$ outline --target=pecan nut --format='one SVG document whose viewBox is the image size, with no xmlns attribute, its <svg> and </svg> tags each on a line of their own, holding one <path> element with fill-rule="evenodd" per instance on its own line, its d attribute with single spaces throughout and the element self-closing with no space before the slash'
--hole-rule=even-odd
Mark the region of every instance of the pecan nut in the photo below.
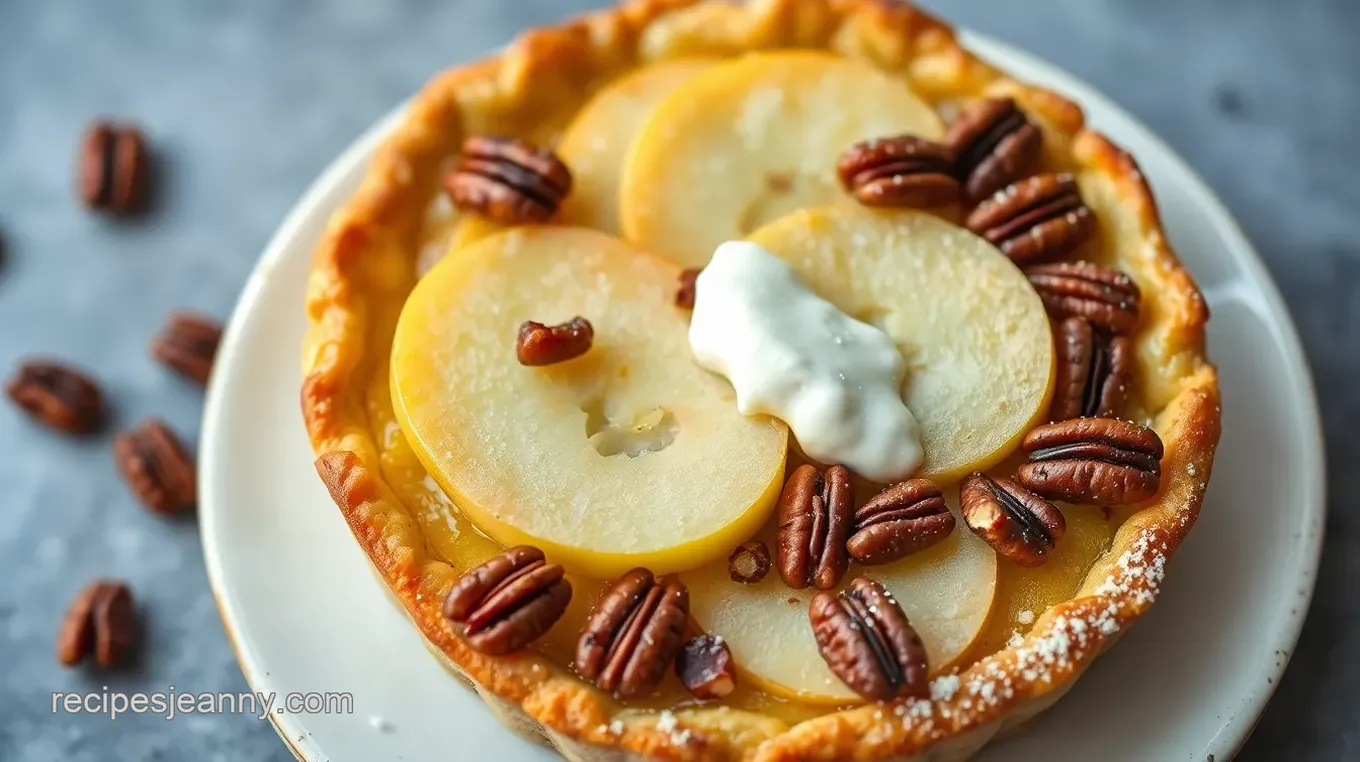
<svg viewBox="0 0 1360 762">
<path fill-rule="evenodd" d="M 86 374 L 68 365 L 50 360 L 31 360 L 21 363 L 16 373 L 6 384 L 6 393 L 22 409 L 35 419 L 54 429 L 74 434 L 87 434 L 98 430 L 104 421 L 105 410 L 102 392 L 97 384 Z"/>
<path fill-rule="evenodd" d="M 572 176 L 568 168 L 553 151 L 521 139 L 478 136 L 465 140 L 456 170 L 445 178 L 445 186 L 455 206 L 462 210 L 474 212 L 499 223 L 508 225 L 546 222 L 555 214 L 572 187 Z"/>
<path fill-rule="evenodd" d="M 679 652 L 676 662 L 676 673 L 690 693 L 701 700 L 718 699 L 730 695 L 736 687 L 736 673 L 730 650 L 723 638 L 710 634 L 704 634 L 691 639 Z"/>
<path fill-rule="evenodd" d="M 953 155 L 945 145 L 913 136 L 902 136 L 858 142 L 843 153 L 837 163 L 837 171 L 843 187 L 863 205 L 889 207 L 930 207 L 953 203 L 958 201 L 960 186 L 954 175 Z"/>
<path fill-rule="evenodd" d="M 121 433 L 115 438 L 113 447 L 116 461 L 126 481 L 134 493 L 149 508 L 161 514 L 173 514 L 188 508 L 196 502 L 196 476 L 195 463 L 178 438 L 161 420 L 148 418 L 135 428 Z"/>
<path fill-rule="evenodd" d="M 1057 366 L 1054 398 L 1050 410 L 1050 420 L 1057 421 L 1080 417 L 1111 417 L 1119 414 L 1126 403 L 1136 368 L 1135 348 L 1131 339 L 1124 336 L 1108 336 L 1095 330 L 1085 318 L 1073 316 L 1064 320 L 1056 327 L 1055 353 Z"/>
<path fill-rule="evenodd" d="M 927 479 L 919 478 L 905 481 L 888 487 L 868 501 L 855 512 L 850 536 L 846 544 L 850 556 L 861 564 L 872 565 L 889 563 L 938 543 L 953 531 L 956 521 L 949 509 L 938 486 Z"/>
<path fill-rule="evenodd" d="M 697 278 L 702 269 L 699 268 L 690 268 L 682 271 L 679 276 L 675 300 L 675 304 L 678 308 L 692 310 L 695 304 Z"/>
<path fill-rule="evenodd" d="M 594 328 L 587 319 L 578 316 L 567 322 L 554 326 L 550 326 L 532 321 L 527 321 L 520 325 L 516 349 L 518 361 L 524 366 L 545 366 L 570 360 L 586 353 L 593 345 Z"/>
<path fill-rule="evenodd" d="M 146 142 L 140 130 L 134 126 L 101 120 L 94 122 L 87 130 L 81 147 L 79 177 L 79 193 L 82 201 L 88 208 L 120 215 L 131 214 L 142 210 L 148 197 L 149 174 L 149 158 Z"/>
<path fill-rule="evenodd" d="M 1095 215 L 1082 201 L 1078 186 L 1072 175 L 1064 173 L 1039 175 L 1012 183 L 981 203 L 966 217 L 966 227 L 995 245 L 1019 266 L 1065 258 L 1095 232 Z"/>
<path fill-rule="evenodd" d="M 1066 531 L 1065 519 L 1056 506 L 1009 479 L 992 477 L 975 472 L 960 482 L 960 497 L 963 516 L 970 529 L 985 541 L 999 554 L 1023 566 L 1036 567 L 1046 563 L 1049 554 L 1056 546 L 1056 542 Z"/>
<path fill-rule="evenodd" d="M 1078 316 L 1087 319 L 1094 327 L 1114 335 L 1130 335 L 1136 331 L 1139 320 L 1140 290 L 1128 276 L 1117 270 L 1085 261 L 1074 261 L 1030 266 L 1025 269 L 1025 274 L 1041 298 L 1047 311 L 1056 319 Z"/>
<path fill-rule="evenodd" d="M 557 564 L 548 564 L 542 551 L 531 546 L 516 546 L 506 550 L 464 574 L 448 593 L 443 605 L 443 615 L 453 623 L 455 631 L 476 651 L 493 655 L 502 655 L 521 649 L 548 632 L 564 613 L 572 597 L 572 587 L 564 577 L 564 568 Z"/>
<path fill-rule="evenodd" d="M 849 556 L 845 546 L 852 518 L 854 495 L 849 471 L 844 466 L 834 465 L 822 472 L 812 465 L 805 464 L 796 469 L 783 488 L 778 507 L 777 565 L 781 577 L 790 588 L 801 589 L 810 585 L 823 590 L 834 588 L 845 574 L 849 563 Z"/>
<path fill-rule="evenodd" d="M 729 555 L 728 562 L 729 577 L 732 581 L 744 584 L 755 584 L 764 579 L 771 567 L 771 556 L 767 545 L 762 541 L 750 541 L 740 545 Z"/>
<path fill-rule="evenodd" d="M 1029 173 L 1037 163 L 1042 150 L 1042 133 L 1010 98 L 994 98 L 980 101 L 963 110 L 950 126 L 944 141 L 955 157 L 956 177 L 963 183 L 966 200 L 976 203 Z"/>
<path fill-rule="evenodd" d="M 627 573 L 605 592 L 591 613 L 578 643 L 574 664 L 578 673 L 601 689 L 623 698 L 640 696 L 652 690 L 661 680 L 682 645 L 689 607 L 688 590 L 683 584 L 672 578 L 655 578 L 648 569 L 636 568 Z"/>
<path fill-rule="evenodd" d="M 811 623 L 820 654 L 831 670 L 852 690 L 865 698 L 884 701 L 907 696 L 923 698 L 929 695 L 927 655 L 922 641 L 893 597 L 877 582 L 862 577 L 854 579 L 842 593 L 820 592 L 813 597 L 809 611 Z"/>
<path fill-rule="evenodd" d="M 92 653 L 97 667 L 108 668 L 122 666 L 128 662 L 135 651 L 139 627 L 131 591 L 124 582 L 110 580 L 96 580 L 88 585 L 72 603 L 62 621 L 57 640 L 57 655 L 60 662 L 67 667 L 77 665 Z"/>
<path fill-rule="evenodd" d="M 208 317 L 188 312 L 174 312 L 160 333 L 153 341 L 150 349 L 152 357 L 167 367 L 200 384 L 206 384 L 210 375 L 222 333 L 220 324 Z"/>
<path fill-rule="evenodd" d="M 1021 445 L 1029 460 L 1017 470 L 1017 480 L 1029 489 L 1048 498 L 1072 503 L 1107 507 L 1143 501 L 1154 496 L 1160 488 L 1161 474 L 1160 461 L 1164 453 L 1163 443 L 1155 431 L 1131 422 L 1112 418 L 1076 418 L 1034 428 L 1024 438 Z"/>
</svg>

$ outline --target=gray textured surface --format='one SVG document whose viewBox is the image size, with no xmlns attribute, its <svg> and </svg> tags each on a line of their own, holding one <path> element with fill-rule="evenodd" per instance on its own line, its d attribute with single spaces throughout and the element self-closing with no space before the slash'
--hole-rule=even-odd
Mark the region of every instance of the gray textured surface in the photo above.
<svg viewBox="0 0 1360 762">
<path fill-rule="evenodd" d="M 0 369 L 32 353 L 55 354 L 88 366 L 107 384 L 121 426 L 154 411 L 190 437 L 197 431 L 201 395 L 145 360 L 145 343 L 169 309 L 188 305 L 225 317 L 263 244 L 301 191 L 353 137 L 438 69 L 507 40 L 519 27 L 560 17 L 592 0 L 445 0 L 438 2 L 227 3 L 6 0 L 0 3 L 0 239 Z M 1326 421 L 1332 511 L 1326 552 L 1313 609 L 1289 671 L 1241 759 L 1336 760 L 1360 755 L 1356 705 L 1360 695 L 1360 606 L 1352 589 L 1360 571 L 1360 518 L 1351 509 L 1357 489 L 1360 353 L 1360 150 L 1353 134 L 1360 121 L 1360 7 L 1346 0 L 1298 4 L 1265 0 L 1036 0 L 1016 4 L 982 0 L 932 0 L 927 4 L 958 21 L 1029 49 L 1095 84 L 1159 133 L 1218 190 L 1261 251 L 1294 311 L 1315 374 Z M 70 690 L 246 690 L 206 586 L 194 520 L 160 521 L 138 509 L 116 476 L 105 439 L 77 443 L 39 431 L 5 405 L 0 415 L 0 630 L 0 760 L 282 760 L 290 758 L 267 723 L 240 716 L 142 717 L 52 716 L 51 693 Z M 87 216 L 71 200 L 72 153 L 86 118 L 100 113 L 135 117 L 146 125 L 167 166 L 159 213 L 141 224 L 112 224 Z M 150 618 L 146 657 L 135 671 L 105 677 L 56 667 L 51 641 L 63 607 L 85 580 L 101 573 L 129 578 Z"/>
</svg>

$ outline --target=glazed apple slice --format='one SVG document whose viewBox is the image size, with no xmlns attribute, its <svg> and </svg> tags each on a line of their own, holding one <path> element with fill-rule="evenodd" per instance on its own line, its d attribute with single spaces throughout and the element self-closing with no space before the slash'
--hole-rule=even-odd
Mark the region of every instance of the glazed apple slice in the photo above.
<svg viewBox="0 0 1360 762">
<path fill-rule="evenodd" d="M 864 63 L 822 53 L 780 52 L 755 54 L 712 68 L 677 88 L 657 108 L 635 141 L 624 167 L 619 210 L 626 237 L 687 267 L 703 266 L 719 243 L 740 238 L 762 225 L 795 210 L 830 203 L 844 196 L 834 169 L 839 154 L 859 140 L 906 133 L 937 140 L 943 130 L 936 113 L 903 82 Z"/>
<path fill-rule="evenodd" d="M 766 522 L 781 486 L 788 439 L 786 426 L 773 418 L 741 416 L 728 385 L 694 365 L 688 350 L 686 314 L 672 306 L 679 268 L 616 238 L 580 228 L 530 226 L 496 234 L 437 264 L 418 284 L 404 306 L 395 333 L 391 364 L 392 394 L 401 428 L 431 475 L 476 527 L 504 545 L 532 544 L 575 572 L 610 579 L 637 565 L 660 573 L 694 567 L 726 554 Z M 554 365 L 526 368 L 516 359 L 516 336 L 521 322 L 562 323 L 579 314 L 594 324 L 594 345 L 585 355 Z"/>
<path fill-rule="evenodd" d="M 809 621 L 808 608 L 816 589 L 789 589 L 773 569 L 760 583 L 744 584 L 731 581 L 725 560 L 681 575 L 689 587 L 691 615 L 703 630 L 725 638 L 744 679 L 775 695 L 813 703 L 842 704 L 861 700 L 830 671 L 818 652 Z M 931 675 L 949 672 L 984 631 L 996 592 L 997 564 L 995 553 L 980 539 L 966 530 L 958 511 L 957 489 L 946 489 L 946 499 L 958 519 L 958 527 L 944 542 L 889 565 L 862 568 L 853 564 L 844 581 L 863 575 L 882 583 L 897 599 L 926 646 Z M 774 549 L 775 530 L 771 524 L 758 537 Z"/>
<path fill-rule="evenodd" d="M 985 470 L 1005 458 L 1048 410 L 1054 367 L 1051 333 L 1043 304 L 1020 270 L 993 246 L 973 234 L 931 214 L 915 211 L 874 210 L 848 202 L 794 213 L 753 233 L 749 238 L 789 263 L 812 289 L 846 313 L 883 330 L 897 346 L 908 364 L 902 399 L 918 421 L 925 458 L 919 474 L 949 483 L 974 470 Z"/>
</svg>

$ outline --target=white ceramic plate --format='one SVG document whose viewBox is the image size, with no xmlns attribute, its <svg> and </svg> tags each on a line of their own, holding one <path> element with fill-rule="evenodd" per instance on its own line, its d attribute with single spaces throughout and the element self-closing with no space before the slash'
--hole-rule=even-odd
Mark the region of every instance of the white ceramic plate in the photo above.
<svg viewBox="0 0 1360 762">
<path fill-rule="evenodd" d="M 1174 559 L 1160 602 L 1028 735 L 986 750 L 983 759 L 1226 760 L 1242 745 L 1284 668 L 1309 604 L 1323 533 L 1323 457 L 1315 399 L 1303 354 L 1281 299 L 1253 250 L 1220 203 L 1182 161 L 1143 127 L 1088 86 L 1049 65 L 989 39 L 967 35 L 969 46 L 1020 76 L 1048 85 L 1083 103 L 1092 123 L 1133 152 L 1153 184 L 1174 246 L 1200 283 L 1212 308 L 1208 347 L 1222 374 L 1224 425 L 1215 471 L 1200 523 Z M 299 411 L 299 349 L 305 327 L 302 305 L 310 254 L 327 218 L 356 187 L 371 150 L 398 118 L 386 118 L 344 153 L 311 188 L 273 239 L 245 289 L 224 339 L 207 402 L 201 454 L 201 517 L 208 574 L 247 679 L 257 691 L 342 691 L 354 695 L 355 714 L 279 715 L 271 718 L 295 753 L 309 762 L 362 760 L 552 759 L 555 755 L 510 733 L 489 715 L 478 698 L 439 666 L 382 588 L 317 478 Z"/>
</svg>

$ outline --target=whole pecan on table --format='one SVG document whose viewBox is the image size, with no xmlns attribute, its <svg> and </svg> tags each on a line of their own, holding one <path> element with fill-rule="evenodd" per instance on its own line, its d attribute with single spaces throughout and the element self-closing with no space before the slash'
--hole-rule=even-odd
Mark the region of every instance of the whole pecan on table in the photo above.
<svg viewBox="0 0 1360 762">
<path fill-rule="evenodd" d="M 79 157 L 79 192 L 81 200 L 89 208 L 118 215 L 125 215 L 142 211 L 148 199 L 148 188 L 150 180 L 150 161 L 145 139 L 137 126 L 105 120 L 99 120 L 92 123 L 85 133 Z"/>
<path fill-rule="evenodd" d="M 200 384 L 206 384 L 210 375 L 222 333 L 221 325 L 216 321 L 205 316 L 189 312 L 180 311 L 172 314 L 150 347 L 152 357 L 167 367 Z"/>
<path fill-rule="evenodd" d="M 97 383 L 85 373 L 69 365 L 51 360 L 36 359 L 22 362 L 16 372 L 6 383 L 6 392 L 12 401 L 36 420 L 54 429 L 73 434 L 89 434 L 101 428 L 106 416 L 103 395 Z"/>
<path fill-rule="evenodd" d="M 553 326 L 531 321 L 524 322 L 519 329 L 516 346 L 517 359 L 523 366 L 545 366 L 570 360 L 586 353 L 593 344 L 594 328 L 587 319 L 578 316 L 567 322 Z"/>
<path fill-rule="evenodd" d="M 1012 183 L 977 206 L 968 216 L 965 222 L 966 227 L 995 245 L 1018 265 L 1055 261 L 1066 256 L 1091 237 L 1096 227 L 1094 214 L 1084 203 L 1073 175 L 1064 173 L 1039 175 Z"/>
<path fill-rule="evenodd" d="M 464 574 L 448 593 L 443 604 L 443 615 L 452 623 L 455 630 L 474 650 L 491 655 L 506 654 L 523 648 L 548 632 L 564 613 L 572 597 L 572 588 L 561 565 L 547 563 L 543 551 L 530 546 L 516 546 L 502 552 Z"/>
<path fill-rule="evenodd" d="M 895 137 L 875 139 L 857 143 L 842 153 L 837 163 L 837 172 L 843 187 L 863 205 L 889 207 L 931 207 L 954 203 L 959 199 L 960 185 L 954 175 L 953 155 L 945 145 L 914 136 L 904 135 Z"/>
<path fill-rule="evenodd" d="M 1126 403 L 1136 368 L 1135 348 L 1131 339 L 1124 336 L 1110 336 L 1098 331 L 1084 318 L 1074 316 L 1064 320 L 1055 327 L 1056 376 L 1054 397 L 1050 409 L 1050 419 L 1056 421 L 1080 417 L 1111 417 L 1119 414 Z"/>
<path fill-rule="evenodd" d="M 944 141 L 955 157 L 956 177 L 962 182 L 966 199 L 975 204 L 1029 173 L 1037 163 L 1041 155 L 1043 140 L 1042 134 L 1011 98 L 991 98 L 974 103 L 964 109 L 950 126 Z"/>
<path fill-rule="evenodd" d="M 869 500 L 854 513 L 851 532 L 846 544 L 849 555 L 861 564 L 870 565 L 889 563 L 938 543 L 953 531 L 956 521 L 945 502 L 940 488 L 929 479 L 915 478 L 890 486 Z"/>
<path fill-rule="evenodd" d="M 1111 418 L 1075 418 L 1034 428 L 1023 438 L 1021 447 L 1029 460 L 1017 470 L 1017 480 L 1027 488 L 1048 498 L 1072 503 L 1107 507 L 1143 501 L 1154 496 L 1160 488 L 1161 474 L 1160 460 L 1164 453 L 1162 441 L 1155 431 L 1132 422 Z"/>
<path fill-rule="evenodd" d="M 129 661 L 136 648 L 139 626 L 131 591 L 124 582 L 113 580 L 96 580 L 85 587 L 68 609 L 60 628 L 56 644 L 58 661 L 67 667 L 76 666 L 92 653 L 97 667 L 108 668 L 120 666 Z"/>
<path fill-rule="evenodd" d="M 445 186 L 455 206 L 507 225 L 545 222 L 555 215 L 562 201 L 571 192 L 573 180 L 570 170 L 553 151 L 521 139 L 501 137 L 475 136 L 464 141 L 456 169 L 445 178 Z"/>
<path fill-rule="evenodd" d="M 830 668 L 851 690 L 868 699 L 884 701 L 908 696 L 922 698 L 929 696 L 927 656 L 923 643 L 897 602 L 879 583 L 862 577 L 854 579 L 841 593 L 820 592 L 813 597 L 809 611 L 813 633 L 822 657 Z"/>
<path fill-rule="evenodd" d="M 159 419 L 147 418 L 138 427 L 119 433 L 114 441 L 113 448 L 116 461 L 125 479 L 134 493 L 148 508 L 163 514 L 174 514 L 192 506 L 196 500 L 196 471 L 194 461 L 175 434 Z"/>
<path fill-rule="evenodd" d="M 640 696 L 654 689 L 671 665 L 683 643 L 689 608 L 688 588 L 673 578 L 656 578 L 648 569 L 636 568 L 627 573 L 607 589 L 591 613 L 578 642 L 574 664 L 578 673 L 601 689 L 623 698 Z"/>
<path fill-rule="evenodd" d="M 1023 566 L 1036 567 L 1046 563 L 1049 554 L 1056 546 L 1056 542 L 1065 532 L 1065 519 L 1056 506 L 1009 479 L 991 477 L 981 473 L 972 473 L 960 483 L 961 508 L 965 521 L 971 530 L 985 541 L 999 554 Z"/>
<path fill-rule="evenodd" d="M 778 507 L 777 565 L 781 578 L 790 588 L 801 589 L 810 586 L 820 589 L 832 589 L 838 584 L 848 568 L 849 556 L 846 545 L 854 508 L 854 495 L 849 471 L 844 466 L 834 465 L 822 472 L 812 465 L 805 464 L 796 469 L 783 488 Z"/>
<path fill-rule="evenodd" d="M 1138 287 L 1128 276 L 1117 270 L 1085 261 L 1076 261 L 1036 265 L 1025 268 L 1024 272 L 1039 295 L 1050 315 L 1058 319 L 1076 316 L 1085 318 L 1096 328 L 1113 335 L 1132 335 L 1137 329 L 1141 296 Z"/>
<path fill-rule="evenodd" d="M 676 662 L 676 673 L 689 692 L 697 698 L 705 700 L 722 698 L 731 694 L 736 686 L 736 672 L 730 650 L 723 638 L 709 633 L 690 639 L 679 652 Z"/>
</svg>

